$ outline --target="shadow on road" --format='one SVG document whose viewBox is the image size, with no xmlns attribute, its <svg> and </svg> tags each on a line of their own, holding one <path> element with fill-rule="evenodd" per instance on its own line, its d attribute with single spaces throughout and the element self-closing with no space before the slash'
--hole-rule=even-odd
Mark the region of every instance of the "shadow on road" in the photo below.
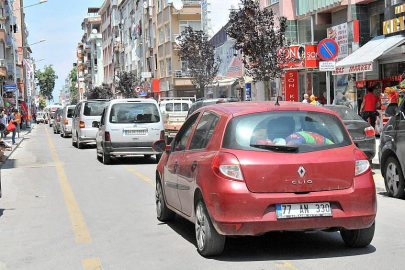
<svg viewBox="0 0 405 270">
<path fill-rule="evenodd" d="M 362 255 L 374 253 L 376 249 L 373 245 L 363 248 L 350 248 L 346 247 L 338 232 L 319 232 L 315 233 L 293 232 L 272 232 L 261 236 L 231 237 L 227 237 L 224 253 L 220 256 L 211 258 L 214 260 L 235 262 L 244 261 L 286 260 L 295 260 L 308 259 L 325 258 L 344 257 Z M 175 221 L 166 224 L 190 243 L 196 246 L 194 224 L 180 217 L 176 217 Z"/>
<path fill-rule="evenodd" d="M 146 158 L 142 156 L 128 156 L 124 157 L 112 157 L 111 160 L 111 165 L 109 166 L 128 165 L 142 165 L 153 164 L 157 164 L 155 157 L 153 156 L 149 158 Z M 101 163 L 101 158 L 100 161 Z"/>
<path fill-rule="evenodd" d="M 17 160 L 13 159 L 8 159 L 0 165 L 0 168 L 3 170 L 16 168 L 17 167 L 16 164 Z"/>
</svg>

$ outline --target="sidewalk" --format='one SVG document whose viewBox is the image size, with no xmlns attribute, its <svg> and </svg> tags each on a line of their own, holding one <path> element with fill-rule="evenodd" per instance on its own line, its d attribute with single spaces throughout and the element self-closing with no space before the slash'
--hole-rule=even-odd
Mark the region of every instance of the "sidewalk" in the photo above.
<svg viewBox="0 0 405 270">
<path fill-rule="evenodd" d="M 4 154 L 6 158 L 5 161 L 1 162 L 0 160 L 0 169 L 2 166 L 12 154 L 19 146 L 22 142 L 27 134 L 28 134 L 35 128 L 35 124 L 33 124 L 32 123 L 31 128 L 27 128 L 23 130 L 20 130 L 19 137 L 17 132 L 16 136 L 16 140 L 15 138 L 16 144 L 14 145 L 12 145 L 12 150 L 10 151 L 3 151 Z M 6 142 L 10 145 L 12 144 L 12 135 L 10 132 L 4 140 Z"/>
</svg>

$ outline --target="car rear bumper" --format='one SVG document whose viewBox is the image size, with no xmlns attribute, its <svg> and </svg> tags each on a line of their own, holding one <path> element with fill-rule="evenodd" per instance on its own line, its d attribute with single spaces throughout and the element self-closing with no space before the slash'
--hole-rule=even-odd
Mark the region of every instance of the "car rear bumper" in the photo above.
<svg viewBox="0 0 405 270">
<path fill-rule="evenodd" d="M 307 194 L 283 193 L 251 193 L 247 188 L 244 182 L 231 181 L 215 177 L 212 182 L 214 186 L 211 187 L 209 192 L 202 192 L 212 220 L 215 227 L 220 234 L 227 235 L 257 235 L 271 231 L 315 230 L 332 228 L 359 229 L 371 226 L 375 218 L 377 208 L 375 187 L 371 172 L 370 172 L 355 178 L 354 184 L 349 189 L 317 192 L 311 192 Z M 286 203 L 315 203 L 318 202 L 331 202 L 333 217 L 294 218 L 290 219 L 277 219 L 276 210 L 276 205 Z"/>
<path fill-rule="evenodd" d="M 92 128 L 82 128 L 84 129 L 80 129 L 79 134 L 80 142 L 82 143 L 95 142 L 96 140 L 96 136 L 98 129 Z"/>
<path fill-rule="evenodd" d="M 147 155 L 162 154 L 158 152 L 155 152 L 152 148 L 152 146 L 153 142 L 134 142 L 118 143 L 104 142 L 103 146 L 106 153 L 113 156 L 137 155 Z"/>
</svg>

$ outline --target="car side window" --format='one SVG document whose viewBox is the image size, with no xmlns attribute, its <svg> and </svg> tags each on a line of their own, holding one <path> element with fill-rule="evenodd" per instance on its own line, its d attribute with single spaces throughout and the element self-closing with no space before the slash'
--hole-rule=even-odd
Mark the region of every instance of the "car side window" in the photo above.
<svg viewBox="0 0 405 270">
<path fill-rule="evenodd" d="M 196 128 L 191 141 L 189 149 L 190 150 L 205 149 L 207 146 L 211 138 L 219 119 L 219 117 L 215 114 L 211 112 L 207 111 L 206 111 L 201 118 Z"/>
<path fill-rule="evenodd" d="M 187 143 L 188 141 L 194 126 L 199 115 L 199 113 L 197 113 L 189 118 L 184 124 L 181 128 L 175 139 L 173 146 L 173 151 L 183 151 L 186 149 Z"/>
<path fill-rule="evenodd" d="M 105 124 L 105 120 L 106 108 L 104 108 L 104 109 L 101 116 L 100 126 L 103 126 Z"/>
</svg>

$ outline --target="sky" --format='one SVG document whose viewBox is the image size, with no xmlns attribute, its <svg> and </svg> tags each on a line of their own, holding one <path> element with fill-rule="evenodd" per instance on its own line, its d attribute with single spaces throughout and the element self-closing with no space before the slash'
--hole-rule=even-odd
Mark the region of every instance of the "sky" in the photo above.
<svg viewBox="0 0 405 270">
<path fill-rule="evenodd" d="M 77 59 L 76 56 L 76 48 L 82 37 L 83 31 L 80 26 L 87 13 L 87 7 L 101 7 L 105 0 L 49 0 L 46 3 L 39 5 L 27 8 L 24 11 L 29 34 L 28 39 L 28 45 L 44 39 L 47 41 L 38 44 L 32 45 L 33 56 L 36 60 L 45 59 L 37 63 L 37 69 L 43 69 L 45 65 L 52 65 L 58 77 L 53 94 L 55 103 L 58 102 L 59 93 L 63 86 L 64 80 L 69 73 Z M 227 23 L 230 6 L 237 6 L 238 0 L 212 0 L 212 27 L 216 32 Z M 32 5 L 39 2 L 39 0 L 24 0 L 24 6 Z"/>
</svg>

